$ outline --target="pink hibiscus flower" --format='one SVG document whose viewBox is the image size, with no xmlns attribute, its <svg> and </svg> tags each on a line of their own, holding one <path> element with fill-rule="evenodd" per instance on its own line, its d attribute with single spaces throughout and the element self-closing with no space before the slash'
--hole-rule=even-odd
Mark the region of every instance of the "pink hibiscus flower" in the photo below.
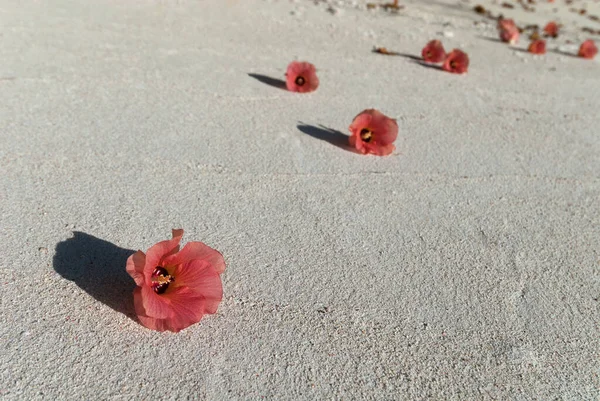
<svg viewBox="0 0 600 401">
<path fill-rule="evenodd" d="M 593 40 L 589 39 L 585 41 L 581 44 L 581 45 L 578 52 L 578 56 L 584 58 L 589 59 L 593 59 L 596 55 L 598 53 L 598 49 L 595 44 Z"/>
<path fill-rule="evenodd" d="M 177 332 L 201 320 L 204 315 L 215 313 L 222 298 L 222 287 L 220 275 L 225 269 L 225 263 L 222 255 L 217 251 L 200 242 L 189 242 L 180 250 L 180 241 L 183 235 L 183 230 L 172 230 L 173 239 L 160 242 L 149 248 L 146 254 L 139 250 L 128 258 L 126 269 L 137 284 L 134 294 L 134 303 L 137 316 L 143 325 L 153 330 Z"/>
<path fill-rule="evenodd" d="M 319 84 L 319 80 L 316 74 L 316 68 L 312 63 L 293 61 L 288 65 L 286 75 L 286 86 L 289 91 L 304 93 L 316 90 Z"/>
<path fill-rule="evenodd" d="M 427 62 L 433 63 L 437 63 L 443 61 L 446 55 L 444 48 L 440 40 L 432 40 L 426 44 L 426 45 L 422 50 L 422 58 Z"/>
<path fill-rule="evenodd" d="M 539 39 L 535 40 L 533 40 L 530 44 L 528 48 L 528 52 L 535 54 L 545 54 L 546 52 L 546 44 L 545 40 Z"/>
<path fill-rule="evenodd" d="M 467 54 L 462 51 L 458 49 L 453 49 L 447 56 L 441 68 L 447 72 L 459 74 L 466 73 L 468 70 L 469 62 L 469 58 Z"/>
<path fill-rule="evenodd" d="M 358 114 L 354 119 L 349 128 L 351 135 L 349 139 L 350 145 L 363 154 L 369 153 L 376 155 L 383 156 L 391 154 L 395 149 L 393 142 L 397 139 L 398 133 L 398 126 L 396 120 L 392 119 L 375 109 L 367 109 Z"/>
</svg>

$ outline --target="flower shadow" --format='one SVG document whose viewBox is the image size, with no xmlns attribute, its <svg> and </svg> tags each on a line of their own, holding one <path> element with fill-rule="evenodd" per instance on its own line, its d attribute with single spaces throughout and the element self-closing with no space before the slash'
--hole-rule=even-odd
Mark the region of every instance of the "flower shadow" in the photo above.
<svg viewBox="0 0 600 401">
<path fill-rule="evenodd" d="M 555 50 L 550 50 L 548 51 L 559 55 L 568 57 L 579 58 L 579 56 L 575 53 L 571 53 L 559 50 L 560 49 L 553 49 Z"/>
<path fill-rule="evenodd" d="M 249 73 L 247 75 L 265 84 L 284 90 L 286 89 L 286 84 L 284 80 L 274 78 L 259 74 Z"/>
<path fill-rule="evenodd" d="M 422 61 L 422 57 L 420 57 L 416 55 L 405 53 L 398 52 L 385 50 L 385 53 L 381 52 L 382 48 L 373 48 L 372 53 L 378 54 L 386 56 L 397 56 L 407 58 L 414 61 Z"/>
<path fill-rule="evenodd" d="M 349 151 L 353 150 L 349 144 L 349 136 L 339 131 L 331 129 L 321 125 L 319 126 L 310 125 L 300 122 L 297 126 L 298 130 L 314 138 L 325 141 L 339 148 Z"/>
<path fill-rule="evenodd" d="M 411 60 L 416 62 L 423 61 L 423 59 L 422 57 L 410 54 L 402 53 L 395 53 L 394 55 L 410 59 Z"/>
<path fill-rule="evenodd" d="M 135 287 L 135 283 L 125 270 L 127 258 L 136 251 L 121 248 L 111 243 L 82 232 L 74 231 L 73 237 L 61 242 L 56 245 L 53 261 L 53 266 L 56 272 L 66 279 L 74 282 L 82 289 L 97 300 L 136 321 L 132 294 Z"/>
<path fill-rule="evenodd" d="M 424 67 L 441 71 L 442 69 L 443 68 L 439 65 L 431 63 L 428 63 L 422 60 L 415 60 L 414 63 Z"/>
<path fill-rule="evenodd" d="M 477 37 L 484 40 L 497 43 L 506 43 L 499 38 L 494 37 L 490 37 L 478 35 Z"/>
</svg>

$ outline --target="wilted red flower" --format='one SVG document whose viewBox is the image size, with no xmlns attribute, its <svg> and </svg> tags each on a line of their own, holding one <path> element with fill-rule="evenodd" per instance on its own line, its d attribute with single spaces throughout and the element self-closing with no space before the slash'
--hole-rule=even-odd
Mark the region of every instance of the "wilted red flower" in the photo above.
<svg viewBox="0 0 600 401">
<path fill-rule="evenodd" d="M 516 44 L 518 41 L 520 33 L 518 28 L 512 19 L 502 19 L 498 21 L 498 28 L 500 35 L 501 40 L 510 44 Z"/>
<path fill-rule="evenodd" d="M 224 259 L 219 252 L 200 242 L 188 242 L 181 250 L 179 245 L 184 230 L 172 230 L 173 239 L 160 242 L 149 248 L 146 254 L 139 250 L 128 258 L 126 269 L 137 284 L 134 294 L 135 311 L 141 323 L 148 328 L 159 331 L 167 330 L 177 332 L 201 320 L 204 314 L 214 314 L 222 298 L 222 287 L 220 275 L 225 269 Z"/>
<path fill-rule="evenodd" d="M 552 37 L 557 37 L 559 28 L 555 21 L 551 21 L 543 29 L 545 34 Z"/>
<path fill-rule="evenodd" d="M 535 54 L 545 54 L 546 52 L 546 44 L 545 40 L 539 39 L 537 40 L 533 40 L 530 44 L 528 48 L 528 52 Z"/>
<path fill-rule="evenodd" d="M 319 84 L 319 80 L 316 74 L 316 68 L 312 63 L 293 61 L 288 65 L 286 75 L 286 85 L 288 90 L 302 93 L 315 91 Z"/>
<path fill-rule="evenodd" d="M 442 69 L 448 72 L 460 74 L 467 72 L 469 64 L 469 58 L 467 54 L 462 51 L 458 49 L 454 49 L 448 54 L 442 66 Z"/>
<path fill-rule="evenodd" d="M 446 55 L 444 48 L 440 40 L 432 40 L 426 44 L 426 45 L 422 50 L 422 58 L 427 62 L 433 63 L 437 63 L 443 61 Z"/>
<path fill-rule="evenodd" d="M 593 40 L 589 39 L 585 41 L 581 44 L 581 45 L 578 52 L 578 56 L 584 58 L 589 59 L 593 59 L 596 55 L 598 53 L 598 49 L 595 44 Z"/>
<path fill-rule="evenodd" d="M 351 135 L 349 140 L 351 146 L 363 154 L 370 153 L 376 155 L 383 156 L 391 154 L 396 149 L 393 143 L 396 139 L 398 135 L 398 126 L 396 120 L 388 117 L 377 110 L 373 109 L 367 109 L 358 114 L 354 119 L 349 128 Z"/>
</svg>

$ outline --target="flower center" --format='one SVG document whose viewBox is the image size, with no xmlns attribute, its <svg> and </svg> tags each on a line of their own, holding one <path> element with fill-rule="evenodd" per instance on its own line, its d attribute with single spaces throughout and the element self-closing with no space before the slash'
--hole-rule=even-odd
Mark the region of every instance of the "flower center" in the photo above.
<svg viewBox="0 0 600 401">
<path fill-rule="evenodd" d="M 303 86 L 305 83 L 306 82 L 304 77 L 300 76 L 298 76 L 295 80 L 295 84 L 299 86 Z"/>
<path fill-rule="evenodd" d="M 370 130 L 366 128 L 363 128 L 360 133 L 360 136 L 363 141 L 367 143 L 369 143 L 371 140 L 373 136 L 373 132 Z"/>
<path fill-rule="evenodd" d="M 456 63 L 457 62 L 454 61 L 450 62 L 450 67 L 453 69 L 457 68 L 456 67 Z"/>
<path fill-rule="evenodd" d="M 151 281 L 152 279 L 152 285 L 151 283 L 152 288 L 157 294 L 161 294 L 165 292 L 171 282 L 175 281 L 175 277 L 169 275 L 167 270 L 163 267 L 157 266 L 152 274 Z"/>
</svg>

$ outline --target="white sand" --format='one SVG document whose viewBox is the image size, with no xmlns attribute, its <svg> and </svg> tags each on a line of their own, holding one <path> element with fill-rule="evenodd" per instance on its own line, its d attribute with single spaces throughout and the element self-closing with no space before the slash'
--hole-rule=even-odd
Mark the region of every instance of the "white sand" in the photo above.
<svg viewBox="0 0 600 401">
<path fill-rule="evenodd" d="M 261 1 L 257 0 L 36 2 L 6 0 L 0 3 L 0 225 L 1 233 L 0 398 L 10 400 L 59 399 L 410 399 L 591 400 L 600 398 L 600 63 L 557 54 L 531 56 L 494 41 L 495 27 L 470 10 L 475 3 L 405 0 L 406 9 L 395 16 L 380 10 L 365 11 L 365 1 Z M 130 295 L 133 283 L 123 271 L 129 250 L 146 249 L 180 226 L 186 230 L 184 240 L 202 240 L 225 254 L 224 298 L 218 313 L 178 334 L 152 332 L 134 321 Z M 341 134 L 317 129 L 319 124 L 344 133 L 356 113 L 371 106 L 399 119 L 398 152 L 387 159 L 357 155 L 344 149 Z M 409 58 L 371 54 L 374 45 L 413 55 L 431 38 L 441 38 L 447 48 L 460 47 L 469 53 L 472 67 L 466 76 L 456 76 L 421 66 Z M 600 24 L 568 12 L 568 6 L 559 1 L 540 4 L 536 13 L 496 8 L 524 23 L 543 23 L 557 16 L 567 31 L 548 47 L 573 51 L 586 36 L 580 26 L 600 28 Z M 287 63 L 296 58 L 313 62 L 318 68 L 322 87 L 309 96 L 289 93 L 248 76 L 252 73 L 282 79 Z M 572 5 L 599 9 L 591 0 Z"/>
</svg>

